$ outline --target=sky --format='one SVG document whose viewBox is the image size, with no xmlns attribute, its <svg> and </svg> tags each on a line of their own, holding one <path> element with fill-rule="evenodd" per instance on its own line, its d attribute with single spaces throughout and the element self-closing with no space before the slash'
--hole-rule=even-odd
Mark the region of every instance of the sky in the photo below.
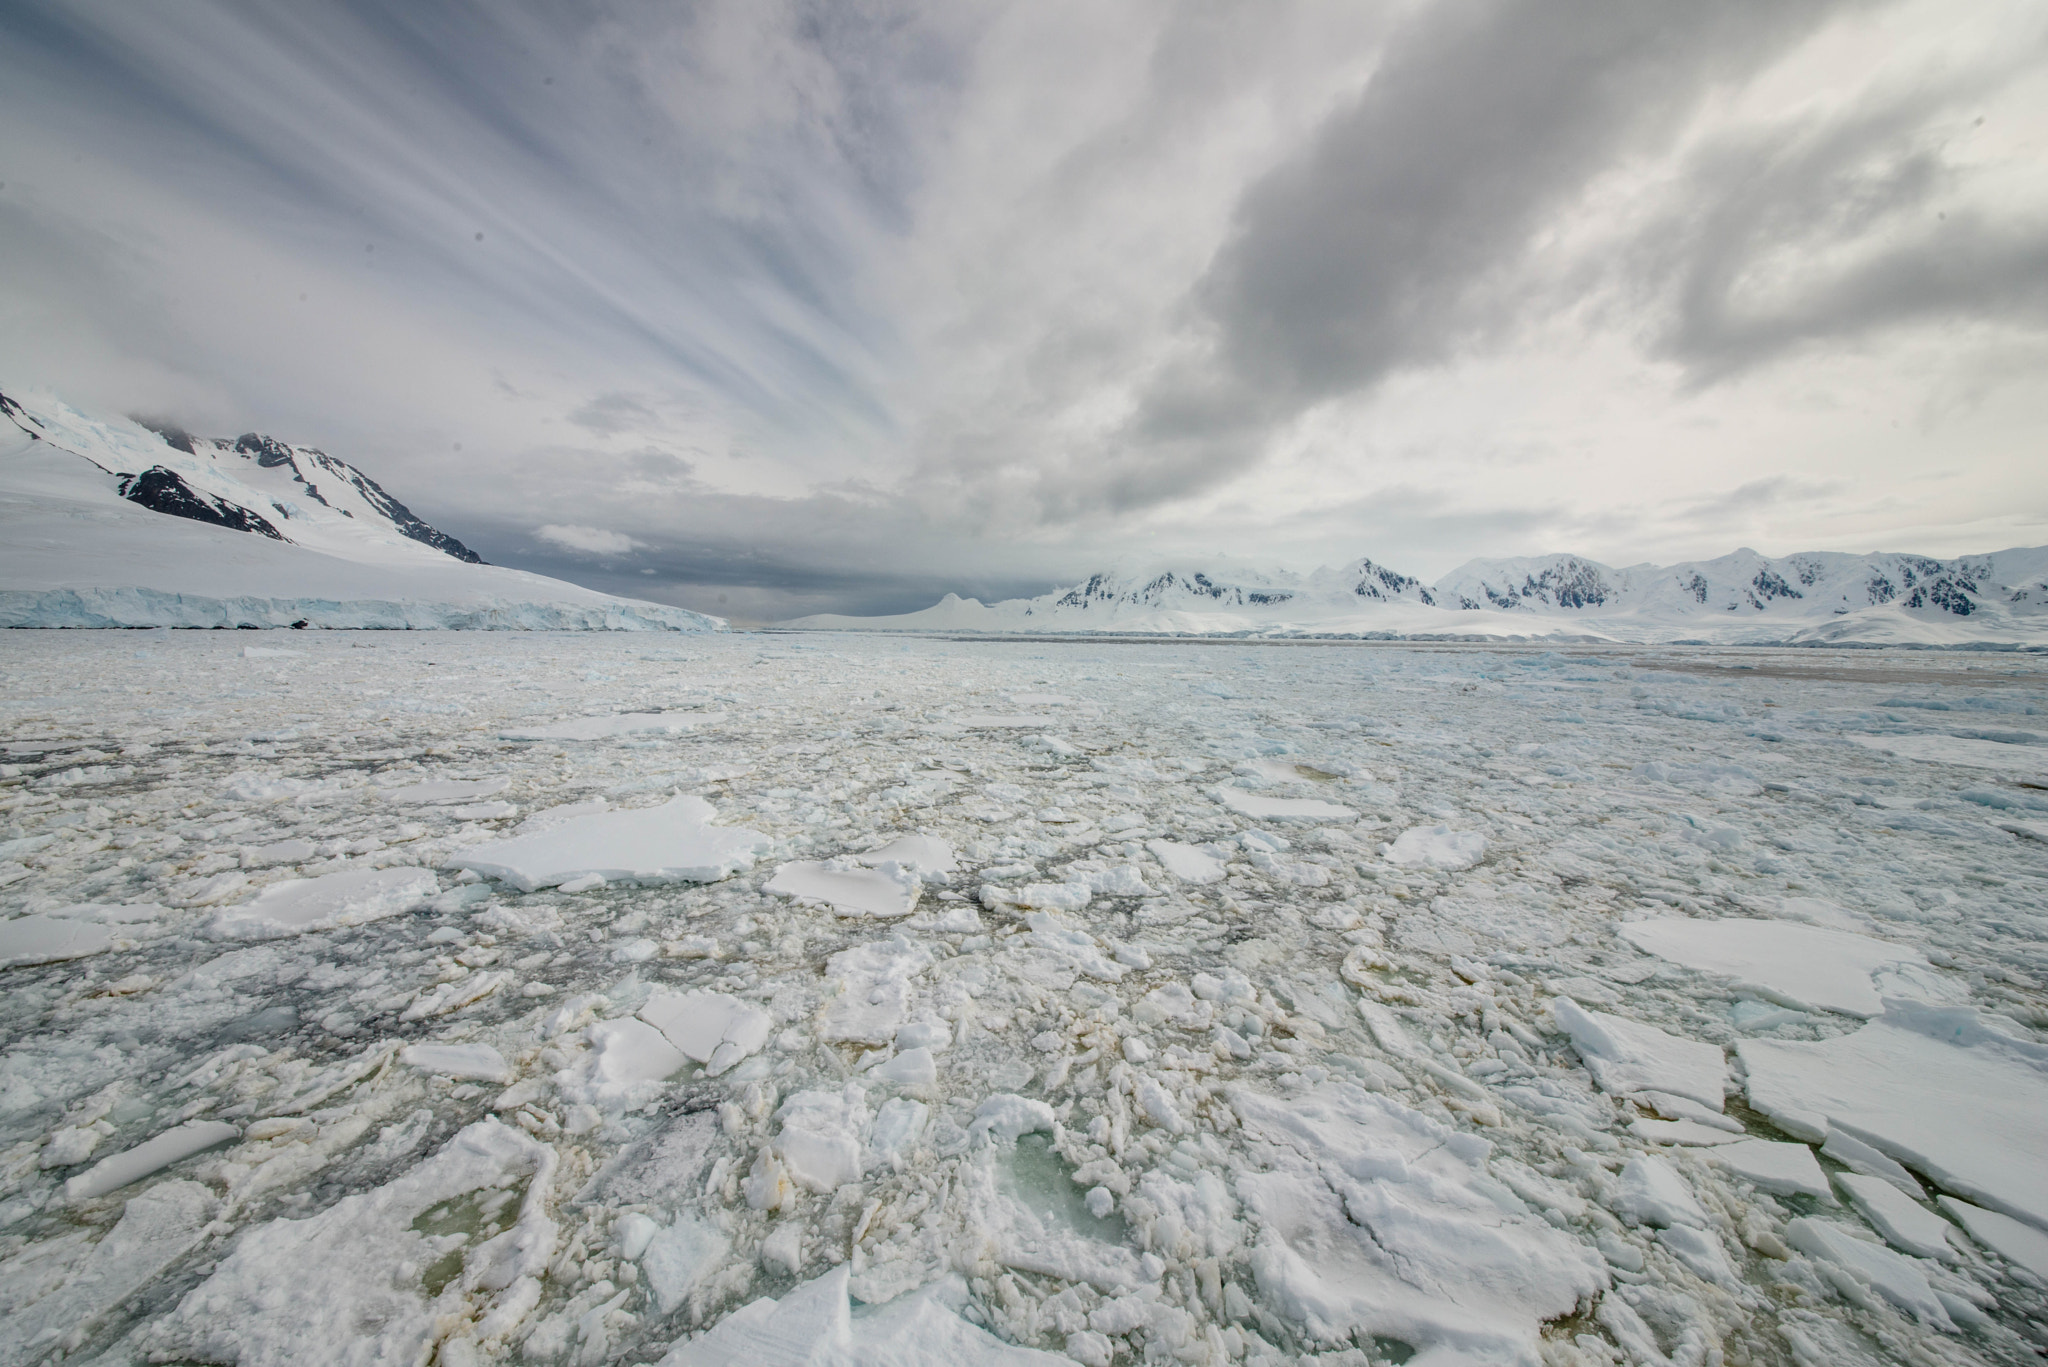
<svg viewBox="0 0 2048 1367">
<path fill-rule="evenodd" d="M 1431 580 L 1474 557 L 1573 552 L 1616 565 L 1815 550 L 1963 553 L 2048 542 L 2048 6 L 1987 0 L 1863 4 L 1761 0 L 1400 0 L 1074 3 L 1070 0 L 253 3 L 10 0 L 0 11 L 0 384 L 217 435 L 259 430 L 348 458 L 489 560 L 750 621 L 1035 593 L 1110 566 L 1232 558 L 1301 571 L 1364 557 Z"/>
</svg>

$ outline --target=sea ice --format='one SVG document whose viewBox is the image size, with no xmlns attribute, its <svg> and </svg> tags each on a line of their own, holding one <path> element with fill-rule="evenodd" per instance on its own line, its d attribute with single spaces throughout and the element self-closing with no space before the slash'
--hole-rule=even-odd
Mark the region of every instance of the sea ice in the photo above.
<svg viewBox="0 0 2048 1367">
<path fill-rule="evenodd" d="M 479 1043 L 456 1043 L 452 1044 L 424 1044 L 408 1046 L 400 1052 L 400 1062 L 425 1072 L 460 1079 L 471 1079 L 505 1084 L 512 1081 L 512 1073 L 503 1056 L 492 1046 Z"/>
<path fill-rule="evenodd" d="M 864 1306 L 860 1315 L 853 1315 L 847 1289 L 851 1269 L 844 1264 L 776 1300 L 763 1297 L 736 1310 L 703 1336 L 674 1346 L 657 1367 L 965 1367 L 1063 1367 L 1068 1357 L 1007 1344 L 960 1318 L 953 1306 L 965 1302 L 965 1290 L 955 1282 L 941 1282 L 881 1306 Z"/>
<path fill-rule="evenodd" d="M 1940 1205 L 1958 1220 L 1973 1239 L 2048 1284 L 2048 1233 L 2037 1225 L 2020 1221 L 2000 1212 L 1983 1208 L 1944 1194 L 1939 1200 Z"/>
<path fill-rule="evenodd" d="M 180 1161 L 239 1138 L 241 1132 L 235 1125 L 220 1121 L 193 1121 L 177 1125 L 134 1147 L 98 1160 L 92 1167 L 66 1181 L 65 1195 L 76 1202 L 108 1194 Z"/>
<path fill-rule="evenodd" d="M 1183 883 L 1199 886 L 1221 881 L 1225 875 L 1225 867 L 1221 861 L 1195 847 L 1162 838 L 1146 840 L 1146 847 L 1175 879 Z"/>
<path fill-rule="evenodd" d="M 1852 1173 L 1835 1173 L 1834 1181 L 1854 1207 L 1891 1246 L 1916 1257 L 1952 1261 L 1957 1256 L 1947 1237 L 1952 1225 L 1884 1179 Z"/>
<path fill-rule="evenodd" d="M 47 915 L 27 915 L 0 922 L 0 967 L 46 963 L 86 957 L 105 951 L 114 941 L 114 931 L 107 926 L 88 921 Z"/>
<path fill-rule="evenodd" d="M 1939 1009 L 1900 1003 L 1853 1034 L 1816 1042 L 1747 1039 L 1736 1045 L 1747 1074 L 1749 1103 L 1797 1137 L 1818 1141 L 1838 1126 L 1954 1193 L 2048 1228 L 2048 1125 L 2048 1078 L 2042 1070 L 2041 1046 L 2008 1039 L 1979 1025 L 1969 1008 Z"/>
<path fill-rule="evenodd" d="M 1224 784 L 1213 791 L 1218 800 L 1229 809 L 1242 815 L 1261 820 L 1297 820 L 1315 822 L 1331 821 L 1344 822 L 1355 820 L 1358 814 L 1350 808 L 1316 799 L 1299 799 L 1272 797 Z"/>
<path fill-rule="evenodd" d="M 1826 1174 L 1807 1145 L 1750 1138 L 1709 1150 L 1708 1158 L 1764 1191 L 1779 1195 L 1799 1195 L 1817 1198 L 1826 1203 L 1833 1204 Z"/>
<path fill-rule="evenodd" d="M 1717 1112 L 1723 1108 L 1726 1060 L 1717 1046 L 1675 1036 L 1649 1025 L 1602 1012 L 1588 1011 L 1566 996 L 1555 999 L 1551 1008 L 1559 1029 L 1566 1033 L 1598 1084 L 1605 1090 L 1617 1094 L 1661 1092 L 1688 1099 Z"/>
<path fill-rule="evenodd" d="M 1389 845 L 1385 857 L 1391 864 L 1454 871 L 1473 867 L 1483 859 L 1486 849 L 1485 838 L 1477 833 L 1453 831 L 1447 824 L 1410 827 Z"/>
<path fill-rule="evenodd" d="M 1909 995 L 1901 987 L 1920 987 L 1919 996 L 1935 984 L 1935 972 L 1918 950 L 1841 930 L 1791 922 L 1756 919 L 1655 918 L 1621 925 L 1618 932 L 1639 948 L 1686 967 L 1729 976 L 1739 985 L 1795 1009 L 1831 1011 L 1868 1018 L 1882 1013 L 1881 983 L 1890 995 Z"/>
<path fill-rule="evenodd" d="M 250 901 L 226 908 L 214 917 L 208 932 L 218 939 L 252 940 L 276 938 L 363 924 L 415 908 L 439 890 L 434 874 L 421 868 L 350 869 L 310 879 L 293 879 L 271 884 Z"/>
<path fill-rule="evenodd" d="M 1592 1249 L 1544 1224 L 1486 1176 L 1487 1141 L 1442 1126 L 1392 1099 L 1330 1081 L 1285 1102 L 1239 1085 L 1229 1095 L 1264 1171 L 1244 1171 L 1236 1178 L 1236 1193 L 1264 1230 L 1252 1254 L 1252 1269 L 1262 1293 L 1289 1319 L 1320 1340 L 1378 1335 L 1444 1353 L 1443 1361 L 1531 1361 L 1539 1322 L 1565 1313 L 1609 1284 L 1605 1263 Z"/>
<path fill-rule="evenodd" d="M 713 825 L 716 810 L 702 798 L 683 794 L 659 806 L 623 811 L 593 812 L 523 836 L 468 847 L 447 861 L 449 867 L 469 870 L 531 892 L 595 873 L 607 880 L 644 883 L 713 882 L 750 867 L 768 838 L 757 831 Z"/>
<path fill-rule="evenodd" d="M 916 872 L 892 861 L 866 868 L 864 860 L 836 859 L 825 861 L 806 861 L 783 864 L 763 887 L 764 892 L 827 904 L 843 914 L 893 918 L 908 915 L 914 910 L 923 885 Z"/>
<path fill-rule="evenodd" d="M 663 712 L 659 713 L 629 713 L 578 718 L 534 727 L 507 728 L 500 733 L 505 739 L 528 741 L 564 740 L 588 741 L 643 734 L 678 735 L 724 720 L 724 714 L 716 712 Z"/>
<path fill-rule="evenodd" d="M 908 1019 L 912 980 L 933 962 L 929 951 L 900 935 L 887 940 L 869 943 L 836 953 L 826 962 L 826 982 L 833 990 L 825 1003 L 817 1026 L 820 1039 L 833 1042 L 888 1044 Z"/>
<path fill-rule="evenodd" d="M 774 1023 L 771 1015 L 726 993 L 698 991 L 680 995 L 657 993 L 637 1012 L 641 1020 L 656 1027 L 670 1044 L 696 1062 L 706 1065 L 707 1076 L 717 1077 L 765 1046 Z"/>
</svg>

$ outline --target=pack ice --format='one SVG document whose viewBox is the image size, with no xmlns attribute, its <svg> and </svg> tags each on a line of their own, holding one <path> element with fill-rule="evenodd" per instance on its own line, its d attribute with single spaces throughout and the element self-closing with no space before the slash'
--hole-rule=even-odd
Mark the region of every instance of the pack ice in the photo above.
<svg viewBox="0 0 2048 1367">
<path fill-rule="evenodd" d="M 2047 845 L 2022 833 L 2048 816 L 2031 757 L 2048 751 L 2048 666 L 2035 654 L 1371 643 L 1008 642 L 835 634 L 295 633 L 283 647 L 224 632 L 0 632 L 0 1367 L 52 1364 L 1088 1364 L 1752 1367 L 2034 1363 L 2048 1346 Z"/>
</svg>

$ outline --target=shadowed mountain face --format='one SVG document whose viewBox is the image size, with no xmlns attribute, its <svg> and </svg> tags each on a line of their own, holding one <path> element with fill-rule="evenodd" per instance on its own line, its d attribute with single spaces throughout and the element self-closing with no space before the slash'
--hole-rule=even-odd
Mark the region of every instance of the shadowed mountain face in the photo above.
<svg viewBox="0 0 2048 1367">
<path fill-rule="evenodd" d="M 157 512 L 204 522 L 238 531 L 253 532 L 279 540 L 287 540 L 265 517 L 235 503 L 196 491 L 177 473 L 160 465 L 132 476 L 124 476 L 117 487 L 123 498 Z"/>
</svg>

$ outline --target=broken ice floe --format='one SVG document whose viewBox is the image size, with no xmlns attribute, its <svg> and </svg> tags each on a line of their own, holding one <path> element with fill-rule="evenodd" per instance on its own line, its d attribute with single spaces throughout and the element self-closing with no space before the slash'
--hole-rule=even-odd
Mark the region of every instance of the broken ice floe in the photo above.
<svg viewBox="0 0 2048 1367">
<path fill-rule="evenodd" d="M 293 879 L 271 884 L 250 901 L 225 908 L 211 922 L 208 933 L 220 939 L 269 939 L 362 924 L 406 911 L 421 904 L 439 890 L 434 874 L 420 868 L 350 869 L 310 879 Z"/>
<path fill-rule="evenodd" d="M 678 735 L 723 721 L 725 714 L 718 712 L 663 712 L 659 713 L 630 713 L 579 718 L 533 727 L 508 728 L 499 732 L 507 740 L 536 741 L 554 740 L 587 741 L 646 734 Z"/>
<path fill-rule="evenodd" d="M 908 915 L 915 909 L 923 884 L 915 870 L 890 860 L 869 868 L 864 858 L 848 858 L 823 861 L 805 861 L 783 864 L 763 886 L 764 892 L 826 904 L 841 913 L 891 919 Z"/>
<path fill-rule="evenodd" d="M 1939 1008 L 1900 1002 L 1852 1034 L 1817 1042 L 1746 1039 L 1735 1046 L 1746 1070 L 1749 1103 L 1793 1136 L 1818 1142 L 1838 1128 L 1941 1184 L 1945 1189 L 2048 1229 L 2048 1125 L 2048 1049 L 1986 1028 L 1970 1008 Z"/>
<path fill-rule="evenodd" d="M 1401 833 L 1388 847 L 1385 858 L 1392 864 L 1455 871 L 1472 867 L 1483 859 L 1486 849 L 1485 838 L 1477 833 L 1453 831 L 1447 824 L 1413 827 Z"/>
<path fill-rule="evenodd" d="M 1605 1013 L 1586 1010 L 1566 996 L 1554 1000 L 1551 1010 L 1559 1029 L 1570 1037 L 1574 1047 L 1602 1089 L 1617 1094 L 1662 1093 L 1689 1100 L 1718 1113 L 1723 1107 L 1726 1064 L 1720 1047 L 1676 1036 L 1649 1025 Z"/>
<path fill-rule="evenodd" d="M 683 795 L 658 806 L 631 810 L 589 812 L 507 840 L 468 847 L 448 860 L 448 867 L 467 869 L 529 891 L 595 875 L 606 880 L 645 883 L 716 881 L 750 866 L 769 838 L 756 831 L 714 825 L 715 809 L 701 797 Z"/>
<path fill-rule="evenodd" d="M 1297 820 L 1309 822 L 1350 821 L 1357 819 L 1357 812 L 1350 808 L 1316 799 L 1301 799 L 1272 797 L 1224 784 L 1215 790 L 1215 796 L 1225 806 L 1241 815 L 1264 820 Z"/>
<path fill-rule="evenodd" d="M 640 1019 L 656 1027 L 672 1046 L 694 1061 L 704 1065 L 707 1076 L 717 1077 L 765 1046 L 774 1021 L 770 1014 L 725 993 L 697 991 L 679 995 L 657 992 L 638 1012 Z"/>
<path fill-rule="evenodd" d="M 1739 985 L 1795 1009 L 1817 1009 L 1870 1018 L 1883 1012 L 1882 995 L 1920 995 L 1943 991 L 1926 959 L 1915 949 L 1840 930 L 1807 924 L 1757 919 L 1656 918 L 1622 925 L 1619 932 L 1639 948 L 1684 966 L 1730 977 Z"/>
</svg>

